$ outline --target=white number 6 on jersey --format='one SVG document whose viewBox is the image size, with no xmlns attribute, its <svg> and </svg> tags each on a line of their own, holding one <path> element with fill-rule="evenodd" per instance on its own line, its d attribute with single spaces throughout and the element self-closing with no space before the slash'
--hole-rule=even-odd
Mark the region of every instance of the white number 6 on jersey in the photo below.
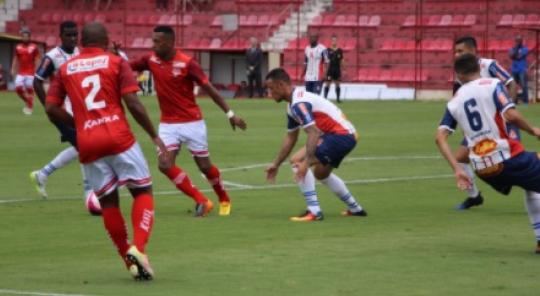
<svg viewBox="0 0 540 296">
<path fill-rule="evenodd" d="M 85 99 L 85 103 L 88 110 L 100 109 L 106 107 L 106 103 L 103 99 L 103 101 L 94 101 L 96 96 L 101 88 L 99 76 L 98 74 L 97 74 L 86 77 L 82 82 L 81 85 L 83 88 L 92 87 Z"/>
</svg>

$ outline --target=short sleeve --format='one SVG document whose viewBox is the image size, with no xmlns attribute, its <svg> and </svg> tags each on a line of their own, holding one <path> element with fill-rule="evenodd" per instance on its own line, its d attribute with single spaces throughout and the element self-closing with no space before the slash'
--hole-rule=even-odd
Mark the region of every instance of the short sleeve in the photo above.
<svg viewBox="0 0 540 296">
<path fill-rule="evenodd" d="M 59 70 L 57 78 L 53 80 L 49 88 L 46 99 L 46 103 L 53 104 L 53 105 L 62 106 L 64 101 L 67 94 L 64 84 L 62 76 L 60 71 Z"/>
<path fill-rule="evenodd" d="M 513 79 L 511 75 L 502 67 L 496 62 L 494 60 L 489 66 L 488 70 L 492 78 L 497 78 L 502 81 L 505 85 L 509 85 L 507 84 L 514 80 Z"/>
<path fill-rule="evenodd" d="M 312 112 L 312 106 L 310 103 L 304 102 L 299 102 L 301 103 L 297 103 L 291 107 L 291 111 L 292 111 L 294 117 L 298 119 L 303 128 L 305 128 L 316 123 L 315 122 Z"/>
<path fill-rule="evenodd" d="M 139 87 L 128 62 L 123 59 L 120 59 L 120 64 L 119 79 L 121 94 L 123 95 L 129 93 L 135 93 L 139 91 Z"/>
<path fill-rule="evenodd" d="M 37 79 L 42 80 L 42 81 L 47 79 L 54 73 L 55 69 L 55 68 L 54 64 L 52 60 L 49 56 L 45 56 L 41 61 L 40 65 L 39 66 L 36 71 L 35 76 Z"/>
<path fill-rule="evenodd" d="M 145 56 L 138 59 L 130 61 L 129 64 L 130 65 L 132 70 L 139 72 L 146 71 L 144 70 L 149 70 L 148 62 L 149 58 L 148 56 Z"/>
<path fill-rule="evenodd" d="M 291 132 L 297 130 L 299 127 L 299 125 L 297 121 L 289 115 L 287 113 L 287 128 L 289 132 Z"/>
<path fill-rule="evenodd" d="M 439 125 L 439 129 L 445 129 L 453 133 L 455 130 L 457 126 L 457 122 L 448 109 L 449 108 L 447 108 Z"/>
<path fill-rule="evenodd" d="M 515 105 L 509 95 L 504 86 L 499 82 L 496 87 L 494 91 L 493 98 L 498 112 L 502 113 L 506 112 L 509 108 L 513 108 L 516 106 Z"/>
<path fill-rule="evenodd" d="M 208 78 L 200 66 L 195 60 L 191 60 L 188 65 L 188 77 L 189 77 L 199 85 L 205 85 L 209 83 L 209 79 Z"/>
</svg>

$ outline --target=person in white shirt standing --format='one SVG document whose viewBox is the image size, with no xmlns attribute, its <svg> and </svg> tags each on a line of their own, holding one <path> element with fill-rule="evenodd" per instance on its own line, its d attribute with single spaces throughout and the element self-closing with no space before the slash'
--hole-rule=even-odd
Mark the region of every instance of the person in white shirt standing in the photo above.
<svg viewBox="0 0 540 296">
<path fill-rule="evenodd" d="M 481 78 L 480 67 L 476 56 L 472 54 L 465 54 L 455 60 L 454 67 L 459 78 L 463 84 L 452 100 L 448 102 L 446 110 L 439 126 L 436 138 L 437 146 L 454 171 L 458 188 L 464 190 L 472 187 L 472 180 L 453 154 L 448 143 L 448 136 L 459 126 L 462 130 L 466 140 L 469 153 L 469 158 L 477 176 L 496 190 L 505 195 L 509 194 L 514 185 L 525 189 L 525 201 L 531 224 L 534 230 L 537 242 L 536 253 L 540 253 L 540 155 L 535 152 L 527 152 L 519 141 L 510 137 L 506 125 L 510 123 L 531 135 L 540 139 L 540 128 L 531 126 L 516 109 L 512 99 L 499 79 L 495 78 Z"/>
<path fill-rule="evenodd" d="M 305 61 L 303 73 L 306 91 L 317 94 L 321 93 L 325 70 L 324 68 L 324 64 L 328 64 L 329 61 L 327 55 L 327 51 L 326 47 L 318 42 L 318 36 L 316 33 L 312 33 L 309 38 L 311 43 L 305 48 Z"/>
</svg>

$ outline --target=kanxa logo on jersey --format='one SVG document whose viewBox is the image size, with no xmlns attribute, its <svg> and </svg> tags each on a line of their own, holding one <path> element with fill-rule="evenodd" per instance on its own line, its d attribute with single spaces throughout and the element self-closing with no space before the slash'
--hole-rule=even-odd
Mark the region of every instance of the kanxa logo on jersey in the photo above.
<svg viewBox="0 0 540 296">
<path fill-rule="evenodd" d="M 182 62 L 173 62 L 172 68 L 173 75 L 176 76 L 180 75 L 182 71 L 182 69 L 186 67 L 186 63 Z"/>
<path fill-rule="evenodd" d="M 84 122 L 84 130 L 90 129 L 104 124 L 112 122 L 117 121 L 120 119 L 118 115 L 115 114 L 110 116 L 106 116 L 96 119 L 90 119 Z"/>
<path fill-rule="evenodd" d="M 108 68 L 109 62 L 109 56 L 103 55 L 105 56 L 100 56 L 92 58 L 86 59 L 77 59 L 68 63 L 67 68 L 67 73 L 68 75 L 82 72 L 86 72 L 99 69 L 104 69 Z"/>
</svg>

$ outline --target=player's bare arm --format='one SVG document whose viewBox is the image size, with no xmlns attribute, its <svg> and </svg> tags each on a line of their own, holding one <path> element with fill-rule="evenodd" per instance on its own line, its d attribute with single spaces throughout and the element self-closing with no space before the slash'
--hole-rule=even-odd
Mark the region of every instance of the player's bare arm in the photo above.
<svg viewBox="0 0 540 296">
<path fill-rule="evenodd" d="M 230 108 L 221 95 L 217 91 L 210 82 L 200 86 L 208 93 L 208 94 L 215 103 L 226 113 L 232 128 L 234 131 L 238 127 L 243 130 L 247 129 L 247 125 L 243 119 L 235 115 Z"/>
<path fill-rule="evenodd" d="M 33 83 L 33 87 L 36 94 L 40 102 L 44 105 L 45 105 L 46 94 L 42 79 L 34 78 Z"/>
<path fill-rule="evenodd" d="M 504 112 L 503 117 L 509 122 L 515 125 L 520 129 L 526 132 L 532 136 L 537 137 L 540 141 L 540 128 L 532 126 L 527 121 L 518 110 L 514 108 L 510 108 Z"/>
<path fill-rule="evenodd" d="M 466 189 L 471 187 L 471 180 L 463 169 L 458 163 L 452 152 L 452 151 L 448 143 L 448 137 L 451 133 L 449 131 L 443 128 L 439 128 L 437 132 L 436 137 L 436 143 L 441 153 L 447 161 L 453 170 L 455 175 L 458 188 L 462 190 Z"/>
<path fill-rule="evenodd" d="M 299 133 L 299 129 L 297 129 L 287 133 L 287 134 L 283 141 L 281 148 L 276 157 L 272 162 L 266 169 L 267 177 L 266 177 L 268 182 L 274 183 L 280 166 L 283 162 L 289 155 L 297 142 Z"/>
<path fill-rule="evenodd" d="M 17 74 L 18 66 L 18 60 L 17 55 L 14 55 L 11 69 L 11 74 L 14 79 L 16 75 Z"/>
<path fill-rule="evenodd" d="M 47 102 L 45 104 L 45 110 L 51 122 L 66 125 L 70 127 L 75 128 L 75 125 L 73 117 L 68 113 L 67 113 L 65 109 L 58 105 Z"/>
</svg>

